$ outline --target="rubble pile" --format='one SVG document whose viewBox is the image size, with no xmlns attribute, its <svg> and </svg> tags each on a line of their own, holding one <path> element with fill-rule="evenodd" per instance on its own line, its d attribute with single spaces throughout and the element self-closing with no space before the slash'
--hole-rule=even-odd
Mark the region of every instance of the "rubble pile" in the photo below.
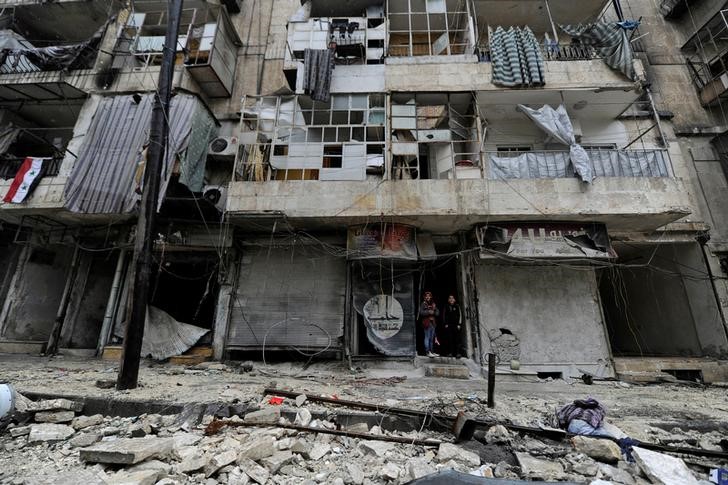
<svg viewBox="0 0 728 485">
<path fill-rule="evenodd" d="M 300 398 L 275 406 L 264 400 L 257 405 L 219 421 L 214 415 L 184 411 L 176 415 L 147 414 L 134 417 L 115 417 L 78 414 L 84 409 L 81 403 L 60 399 L 32 402 L 20 396 L 16 420 L 0 436 L 0 461 L 0 484 L 92 484 L 165 485 L 195 483 L 210 485 L 221 483 L 236 485 L 255 484 L 401 484 L 447 469 L 485 477 L 564 481 L 579 483 L 639 485 L 665 482 L 665 474 L 679 474 L 681 484 L 699 483 L 683 460 L 653 451 L 635 449 L 635 461 L 629 463 L 613 441 L 581 437 L 560 441 L 520 434 L 498 425 L 477 432 L 472 440 L 454 444 L 452 435 L 419 429 L 397 433 L 361 421 L 344 428 L 337 424 L 335 412 Z M 664 441 L 693 443 L 713 447 L 720 446 L 720 433 L 708 433 L 699 437 L 682 434 L 661 432 Z M 387 438 L 437 441 L 437 446 L 382 441 Z M 350 432 L 357 437 L 325 434 L 323 429 Z M 306 427 L 305 431 L 284 426 Z"/>
</svg>

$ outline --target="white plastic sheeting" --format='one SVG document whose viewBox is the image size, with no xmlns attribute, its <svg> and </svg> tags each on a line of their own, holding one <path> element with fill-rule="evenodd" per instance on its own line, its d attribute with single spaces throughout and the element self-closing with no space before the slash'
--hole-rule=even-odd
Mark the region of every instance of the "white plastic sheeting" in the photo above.
<svg viewBox="0 0 728 485">
<path fill-rule="evenodd" d="M 519 104 L 518 108 L 534 121 L 537 126 L 545 132 L 556 142 L 569 146 L 570 159 L 578 176 L 586 183 L 591 183 L 594 178 L 589 156 L 585 150 L 580 145 L 576 143 L 573 127 L 565 107 L 561 104 L 556 110 L 547 104 L 539 109 L 532 109 L 524 105 Z"/>
<path fill-rule="evenodd" d="M 173 356 L 182 354 L 190 348 L 205 334 L 210 330 L 177 321 L 164 311 L 154 307 L 148 306 L 141 352 L 142 357 L 150 356 L 157 360 L 163 360 Z"/>
</svg>

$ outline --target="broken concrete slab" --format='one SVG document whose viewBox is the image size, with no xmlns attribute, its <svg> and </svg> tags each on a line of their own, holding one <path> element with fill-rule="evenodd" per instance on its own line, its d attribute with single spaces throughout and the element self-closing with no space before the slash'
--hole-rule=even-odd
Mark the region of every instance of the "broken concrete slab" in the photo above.
<svg viewBox="0 0 728 485">
<path fill-rule="evenodd" d="M 617 444 L 610 440 L 606 439 L 591 438 L 582 436 L 574 436 L 571 441 L 577 451 L 586 455 L 596 460 L 607 463 L 617 463 L 622 457 L 620 448 Z"/>
<path fill-rule="evenodd" d="M 293 460 L 293 454 L 289 450 L 277 452 L 270 456 L 260 460 L 260 464 L 264 466 L 268 469 L 271 474 L 275 474 L 279 471 L 281 467 L 289 463 Z"/>
<path fill-rule="evenodd" d="M 350 462 L 345 465 L 350 478 L 351 483 L 355 485 L 362 485 L 364 481 L 365 476 L 363 471 L 356 463 Z"/>
<path fill-rule="evenodd" d="M 235 450 L 231 449 L 215 455 L 208 460 L 204 467 L 204 471 L 206 478 L 210 477 L 223 467 L 232 463 L 236 461 L 238 454 Z"/>
<path fill-rule="evenodd" d="M 303 456 L 315 461 L 319 460 L 324 456 L 331 451 L 331 446 L 326 443 L 315 443 L 306 454 L 305 452 Z"/>
<path fill-rule="evenodd" d="M 698 481 L 687 467 L 685 463 L 682 459 L 653 451 L 638 447 L 633 447 L 632 452 L 636 462 L 648 478 L 654 483 L 658 483 L 666 485 L 698 485 Z"/>
<path fill-rule="evenodd" d="M 35 421 L 41 423 L 67 423 L 72 421 L 75 417 L 75 411 L 42 411 L 40 412 L 36 412 L 34 418 Z"/>
<path fill-rule="evenodd" d="M 48 442 L 61 441 L 67 439 L 72 436 L 75 432 L 72 427 L 63 424 L 45 423 L 31 425 L 28 439 L 28 443 Z"/>
<path fill-rule="evenodd" d="M 450 443 L 441 443 L 438 449 L 436 460 L 441 463 L 447 462 L 451 460 L 465 464 L 469 466 L 478 467 L 481 461 L 478 454 L 468 451 L 460 447 Z"/>
<path fill-rule="evenodd" d="M 294 422 L 294 424 L 302 426 L 308 426 L 311 422 L 312 416 L 309 410 L 305 408 L 301 408 L 297 413 Z"/>
<path fill-rule="evenodd" d="M 78 434 L 72 438 L 69 442 L 71 447 L 86 447 L 91 445 L 99 441 L 103 437 L 98 433 L 84 432 Z"/>
<path fill-rule="evenodd" d="M 519 465 L 524 475 L 530 478 L 539 478 L 547 480 L 559 478 L 564 472 L 563 466 L 558 461 L 550 461 L 536 458 L 526 453 L 515 452 L 515 454 Z"/>
<path fill-rule="evenodd" d="M 108 485 L 154 485 L 162 473 L 158 470 L 144 470 L 130 471 L 122 470 L 107 478 L 104 482 Z"/>
<path fill-rule="evenodd" d="M 30 433 L 31 427 L 30 425 L 26 426 L 18 426 L 9 429 L 10 435 L 14 438 L 27 435 Z"/>
<path fill-rule="evenodd" d="M 61 398 L 56 399 L 35 401 L 29 401 L 27 405 L 27 411 L 32 412 L 54 411 L 65 410 L 80 412 L 83 410 L 83 403 Z"/>
<path fill-rule="evenodd" d="M 307 398 L 306 394 L 300 394 L 302 395 L 298 395 L 295 399 L 295 403 L 297 407 L 299 407 L 305 403 L 307 399 Z"/>
<path fill-rule="evenodd" d="M 243 458 L 242 460 L 238 459 L 238 464 L 243 472 L 251 479 L 260 485 L 264 485 L 268 479 L 270 475 L 268 470 L 249 459 Z"/>
<path fill-rule="evenodd" d="M 398 479 L 400 475 L 400 468 L 392 462 L 388 462 L 379 470 L 379 476 L 384 479 L 390 481 L 394 481 Z"/>
<path fill-rule="evenodd" d="M 89 427 L 98 425 L 104 423 L 104 417 L 100 414 L 96 414 L 91 416 L 78 416 L 73 419 L 70 424 L 74 429 L 79 430 Z"/>
<path fill-rule="evenodd" d="M 208 458 L 198 453 L 191 456 L 184 458 L 181 462 L 176 465 L 175 469 L 177 473 L 188 474 L 204 468 L 208 461 Z"/>
<path fill-rule="evenodd" d="M 170 438 L 125 438 L 107 442 L 103 442 L 80 450 L 80 461 L 91 462 L 121 464 L 134 464 L 149 458 L 163 456 L 171 452 L 174 441 Z"/>
<path fill-rule="evenodd" d="M 389 442 L 376 441 L 364 440 L 359 445 L 360 450 L 365 454 L 375 455 L 379 457 L 384 456 L 384 454 L 394 448 L 394 444 Z"/>
<path fill-rule="evenodd" d="M 247 413 L 244 417 L 244 422 L 249 423 L 264 423 L 268 424 L 273 423 L 277 423 L 280 417 L 280 412 L 281 412 L 279 407 L 269 407 L 260 410 Z"/>
<path fill-rule="evenodd" d="M 431 474 L 437 471 L 435 467 L 431 464 L 424 458 L 414 458 L 416 459 L 411 459 L 407 465 L 408 479 L 411 480 L 415 480 L 420 478 Z"/>
<path fill-rule="evenodd" d="M 243 459 L 249 459 L 255 461 L 271 456 L 277 451 L 275 444 L 276 440 L 271 436 L 263 436 L 256 439 L 249 440 L 243 444 L 239 451 L 238 460 Z M 307 444 L 305 449 L 310 448 Z"/>
</svg>

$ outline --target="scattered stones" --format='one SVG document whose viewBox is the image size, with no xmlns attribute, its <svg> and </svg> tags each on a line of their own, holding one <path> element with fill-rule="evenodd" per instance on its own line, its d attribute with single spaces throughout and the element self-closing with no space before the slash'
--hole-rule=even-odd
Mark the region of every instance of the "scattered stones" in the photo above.
<svg viewBox="0 0 728 485">
<path fill-rule="evenodd" d="M 451 460 L 465 464 L 469 466 L 476 467 L 480 466 L 480 457 L 475 453 L 465 450 L 460 447 L 450 443 L 442 443 L 439 447 L 436 459 L 440 464 Z"/>
<path fill-rule="evenodd" d="M 270 475 L 270 473 L 263 467 L 251 460 L 246 458 L 240 459 L 239 458 L 237 462 L 243 472 L 251 479 L 255 482 L 261 485 L 264 485 Z"/>
<path fill-rule="evenodd" d="M 208 478 L 217 472 L 219 469 L 236 461 L 237 457 L 237 452 L 233 449 L 231 449 L 216 455 L 211 458 L 206 464 L 204 468 L 204 472 L 206 477 Z"/>
<path fill-rule="evenodd" d="M 508 443 L 511 438 L 510 432 L 502 425 L 495 425 L 488 429 L 485 435 L 485 439 L 488 444 L 503 443 Z"/>
<path fill-rule="evenodd" d="M 532 457 L 532 456 L 526 453 L 516 453 L 516 457 L 523 474 L 529 478 L 540 478 L 546 480 L 551 480 L 559 478 L 564 472 L 563 466 L 557 461 L 549 461 Z"/>
<path fill-rule="evenodd" d="M 249 423 L 253 423 L 262 424 L 267 423 L 269 424 L 278 422 L 280 415 L 280 407 L 270 407 L 248 413 L 244 417 L 244 422 Z"/>
<path fill-rule="evenodd" d="M 303 405 L 306 402 L 307 398 L 306 394 L 300 394 L 302 395 L 298 395 L 295 399 L 295 403 L 297 407 L 299 407 Z"/>
<path fill-rule="evenodd" d="M 168 438 L 129 438 L 106 442 L 102 442 L 97 444 L 80 450 L 80 460 L 87 462 L 110 463 L 119 464 L 133 464 L 149 458 L 163 456 L 171 452 L 174 444 L 173 440 Z"/>
<path fill-rule="evenodd" d="M 73 437 L 69 442 L 71 447 L 86 447 L 91 445 L 99 441 L 102 437 L 99 433 L 85 432 L 84 433 L 80 433 Z"/>
<path fill-rule="evenodd" d="M 275 444 L 275 439 L 271 436 L 264 436 L 244 443 L 238 455 L 238 463 L 240 464 L 240 459 L 249 459 L 255 461 L 271 456 L 277 451 Z M 304 444 L 304 451 L 309 448 L 309 444 Z M 300 452 L 292 449 L 294 447 L 290 448 L 295 452 Z"/>
<path fill-rule="evenodd" d="M 98 425 L 104 423 L 104 417 L 99 414 L 89 416 L 78 416 L 73 419 L 70 424 L 75 430 L 79 430 Z"/>
<path fill-rule="evenodd" d="M 75 415 L 74 411 L 42 411 L 36 413 L 34 417 L 35 421 L 41 423 L 65 423 L 70 422 L 74 419 Z"/>
<path fill-rule="evenodd" d="M 49 442 L 61 441 L 67 439 L 73 435 L 74 431 L 72 427 L 63 424 L 45 423 L 40 424 L 34 424 L 30 426 L 30 431 L 28 437 L 28 443 Z"/>
<path fill-rule="evenodd" d="M 424 458 L 417 458 L 409 461 L 407 468 L 409 480 L 414 480 L 436 472 L 436 468 L 432 465 Z"/>
<path fill-rule="evenodd" d="M 307 408 L 303 408 L 298 411 L 294 423 L 301 426 L 308 426 L 312 420 L 312 416 L 310 412 Z"/>
<path fill-rule="evenodd" d="M 83 411 L 83 403 L 73 401 L 66 399 L 51 399 L 53 400 L 29 401 L 27 407 L 27 411 L 32 412 L 37 412 L 52 411 L 65 410 L 79 412 Z"/>
<path fill-rule="evenodd" d="M 571 441 L 577 451 L 586 455 L 596 460 L 608 463 L 617 463 L 621 458 L 621 450 L 617 444 L 610 440 L 606 439 L 590 438 L 582 436 L 574 436 Z"/>
<path fill-rule="evenodd" d="M 293 455 L 291 451 L 287 450 L 277 452 L 270 456 L 261 460 L 260 459 L 260 463 L 266 467 L 271 474 L 276 474 L 283 465 L 290 463 L 293 459 Z"/>
<path fill-rule="evenodd" d="M 633 447 L 633 455 L 636 462 L 647 476 L 654 483 L 658 483 L 666 485 L 698 485 L 698 481 L 689 470 L 682 459 L 642 448 L 638 447 Z"/>
</svg>

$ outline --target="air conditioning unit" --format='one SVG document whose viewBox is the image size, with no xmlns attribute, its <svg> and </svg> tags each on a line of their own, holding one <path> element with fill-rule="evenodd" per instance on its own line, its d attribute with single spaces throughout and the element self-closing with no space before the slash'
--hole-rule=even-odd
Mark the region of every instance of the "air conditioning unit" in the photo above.
<svg viewBox="0 0 728 485">
<path fill-rule="evenodd" d="M 223 185 L 207 185 L 203 187 L 203 198 L 217 209 L 222 212 L 226 211 L 225 210 L 227 195 L 227 187 Z"/>
<path fill-rule="evenodd" d="M 234 160 L 238 149 L 239 143 L 237 137 L 217 137 L 209 145 L 208 154 L 215 159 L 225 160 Z"/>
</svg>

